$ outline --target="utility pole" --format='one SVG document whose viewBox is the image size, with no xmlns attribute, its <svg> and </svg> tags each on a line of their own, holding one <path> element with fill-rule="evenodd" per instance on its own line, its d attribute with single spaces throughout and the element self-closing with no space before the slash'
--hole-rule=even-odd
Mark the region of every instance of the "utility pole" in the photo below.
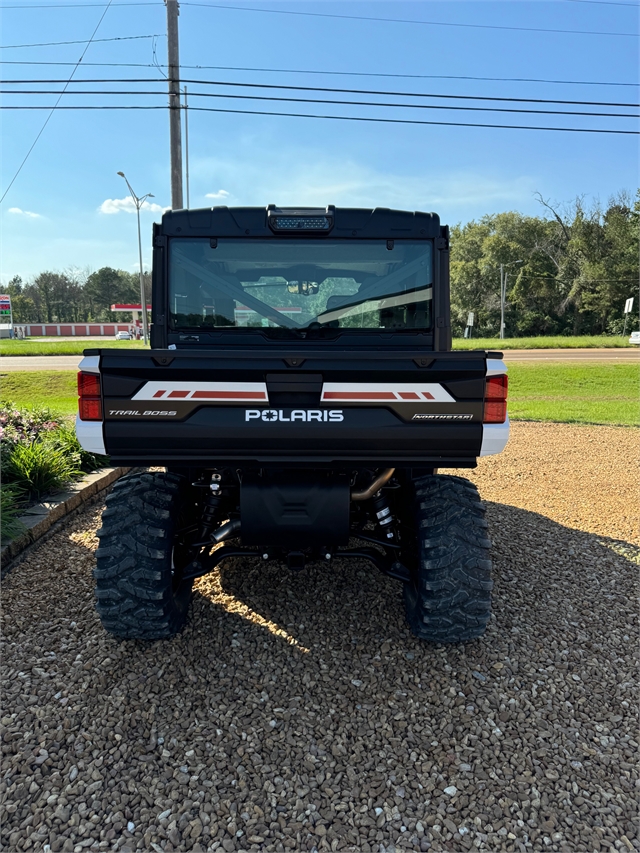
<svg viewBox="0 0 640 853">
<path fill-rule="evenodd" d="M 187 90 L 186 85 L 183 90 L 184 94 L 184 105 L 185 127 L 185 162 L 186 176 L 185 174 L 186 182 L 186 196 L 187 208 L 190 208 L 190 198 L 189 175 L 189 145 L 188 122 L 188 113 Z"/>
<path fill-rule="evenodd" d="M 172 209 L 183 209 L 181 120 L 180 75 L 178 25 L 178 18 L 179 12 L 177 0 L 165 0 L 167 12 L 168 66 L 169 113 L 170 121 L 171 186 Z"/>
<path fill-rule="evenodd" d="M 500 331 L 499 338 L 504 340 L 505 334 L 505 315 L 506 295 L 508 272 L 505 273 L 504 268 L 509 266 L 523 263 L 523 260 L 518 260 L 505 264 L 500 264 L 500 308 L 501 312 Z"/>
</svg>

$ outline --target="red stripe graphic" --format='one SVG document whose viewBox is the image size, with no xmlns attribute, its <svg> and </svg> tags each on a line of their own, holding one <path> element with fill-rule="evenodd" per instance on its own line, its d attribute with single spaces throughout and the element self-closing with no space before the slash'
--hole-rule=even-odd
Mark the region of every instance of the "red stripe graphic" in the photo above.
<svg viewBox="0 0 640 853">
<path fill-rule="evenodd" d="M 420 398 L 418 394 L 414 392 L 398 392 L 400 396 L 403 400 L 419 400 Z"/>
<path fill-rule="evenodd" d="M 322 399 L 327 400 L 342 400 L 346 401 L 351 400 L 396 400 L 395 392 L 333 392 L 329 391 L 322 394 Z"/>
<path fill-rule="evenodd" d="M 166 390 L 158 390 L 153 396 L 154 398 L 158 398 L 163 396 L 166 392 Z"/>
<path fill-rule="evenodd" d="M 179 391 L 178 390 L 170 392 L 169 397 L 172 398 L 187 398 L 190 392 L 188 391 Z"/>
<path fill-rule="evenodd" d="M 259 400 L 263 401 L 267 399 L 265 392 L 257 391 L 195 391 L 192 395 L 192 399 L 201 399 L 224 400 L 228 399 L 239 400 Z"/>
</svg>

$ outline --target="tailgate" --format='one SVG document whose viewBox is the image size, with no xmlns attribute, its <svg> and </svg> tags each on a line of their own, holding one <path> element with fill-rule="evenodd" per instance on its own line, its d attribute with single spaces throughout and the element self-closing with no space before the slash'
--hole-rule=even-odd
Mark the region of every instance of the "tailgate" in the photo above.
<svg viewBox="0 0 640 853">
<path fill-rule="evenodd" d="M 305 351 L 232 349 L 190 351 L 158 350 L 147 352 L 100 350 L 99 366 L 102 379 L 105 448 L 115 464 L 171 465 L 175 464 L 218 465 L 234 461 L 264 465 L 294 463 L 327 464 L 364 463 L 392 465 L 473 466 L 483 443 L 483 404 L 488 353 L 478 352 L 422 353 L 407 349 L 385 350 L 310 349 Z"/>
</svg>

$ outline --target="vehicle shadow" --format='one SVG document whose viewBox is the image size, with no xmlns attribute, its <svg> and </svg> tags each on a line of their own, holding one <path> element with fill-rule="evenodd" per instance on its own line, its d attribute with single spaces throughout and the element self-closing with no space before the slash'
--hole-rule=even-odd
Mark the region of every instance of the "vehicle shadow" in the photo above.
<svg viewBox="0 0 640 853">
<path fill-rule="evenodd" d="M 639 546 L 563 526 L 545 516 L 505 504 L 486 503 L 492 546 L 494 584 L 492 620 L 484 639 L 452 647 L 465 656 L 480 653 L 483 647 L 505 642 L 513 643 L 516 633 L 533 634 L 544 630 L 552 620 L 567 627 L 569 639 L 573 622 L 580 621 L 580 633 L 588 632 L 595 639 L 613 608 L 627 609 L 637 570 Z M 413 639 L 404 621 L 401 582 L 386 578 L 368 561 L 336 558 L 331 563 L 311 562 L 300 572 L 291 572 L 284 563 L 247 558 L 231 558 L 221 563 L 216 573 L 197 582 L 193 620 L 209 620 L 219 615 L 214 604 L 232 604 L 231 610 L 268 623 L 308 649 L 334 648 L 379 642 L 382 637 L 412 648 L 435 648 Z"/>
</svg>

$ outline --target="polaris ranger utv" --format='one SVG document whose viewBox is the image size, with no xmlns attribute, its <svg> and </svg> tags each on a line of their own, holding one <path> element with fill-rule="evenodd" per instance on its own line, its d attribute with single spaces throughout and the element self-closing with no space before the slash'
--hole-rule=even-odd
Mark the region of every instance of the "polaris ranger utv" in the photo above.
<svg viewBox="0 0 640 853">
<path fill-rule="evenodd" d="M 168 211 L 154 228 L 151 351 L 89 349 L 80 365 L 77 434 L 84 449 L 109 454 L 114 465 L 160 467 L 162 472 L 134 473 L 120 480 L 106 501 L 95 570 L 97 609 L 104 628 L 118 637 L 152 639 L 174 636 L 186 621 L 193 581 L 229 557 L 287 561 L 291 570 L 302 571 L 307 562 L 352 558 L 366 561 L 403 584 L 406 616 L 414 635 L 433 642 L 459 642 L 482 636 L 489 619 L 492 582 L 486 520 L 476 487 L 463 477 L 438 475 L 439 467 L 474 468 L 478 457 L 501 452 L 508 439 L 506 368 L 501 353 L 451 351 L 448 230 L 435 214 L 384 209 L 281 209 L 271 206 Z"/>
</svg>

